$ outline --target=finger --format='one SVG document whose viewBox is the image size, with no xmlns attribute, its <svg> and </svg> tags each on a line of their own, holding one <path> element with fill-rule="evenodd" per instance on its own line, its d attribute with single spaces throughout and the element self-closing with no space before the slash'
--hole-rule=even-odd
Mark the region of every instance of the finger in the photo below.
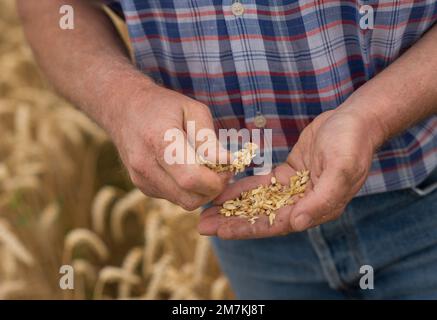
<svg viewBox="0 0 437 320">
<path fill-rule="evenodd" d="M 290 222 L 290 206 L 282 208 L 276 211 L 276 218 L 272 226 L 270 224 L 267 216 L 260 216 L 253 225 L 244 217 L 226 217 L 219 214 L 220 206 L 208 209 L 201 217 L 201 221 L 199 224 L 199 232 L 209 235 L 217 235 L 222 238 L 227 239 L 238 239 L 259 238 L 285 234 L 293 231 Z M 260 185 L 267 185 L 271 182 L 271 177 L 275 176 L 278 182 L 284 185 L 289 184 L 289 178 L 295 175 L 296 171 L 287 162 L 275 168 L 272 174 L 264 176 L 254 176 L 243 179 L 229 186 L 218 198 L 214 200 L 215 204 L 220 205 L 227 200 L 236 198 L 240 196 L 241 192 L 256 188 Z M 295 196 L 295 200 L 299 197 Z"/>
<path fill-rule="evenodd" d="M 304 160 L 304 156 L 300 147 L 296 144 L 292 149 L 289 155 L 288 156 L 286 161 L 289 166 L 297 171 L 303 170 L 306 168 Z"/>
<path fill-rule="evenodd" d="M 220 178 L 224 185 L 227 185 L 231 181 L 234 176 L 234 173 L 232 172 L 224 171 L 226 172 L 222 172 L 218 173 L 219 178 Z"/>
<path fill-rule="evenodd" d="M 195 104 L 184 110 L 184 120 L 185 131 L 187 134 L 187 138 L 189 142 L 195 149 L 199 155 L 213 163 L 229 163 L 231 158 L 230 154 L 222 145 L 217 138 L 213 122 L 212 116 L 208 107 L 201 104 Z"/>
<path fill-rule="evenodd" d="M 199 234 L 207 236 L 216 236 L 217 234 L 218 227 L 221 222 L 219 210 L 220 209 L 218 206 L 214 206 L 206 209 L 200 214 L 200 219 L 197 227 Z"/>
<path fill-rule="evenodd" d="M 275 223 L 271 226 L 267 216 L 261 216 L 256 220 L 255 224 L 251 224 L 246 217 L 226 217 L 218 213 L 222 203 L 227 200 L 236 198 L 240 196 L 241 192 L 253 189 L 261 185 L 266 185 L 270 184 L 271 178 L 274 174 L 279 182 L 284 185 L 289 183 L 289 177 L 295 175 L 295 170 L 286 164 L 277 167 L 272 174 L 264 176 L 255 176 L 244 178 L 229 186 L 224 193 L 213 201 L 218 206 L 205 210 L 201 216 L 201 220 L 198 227 L 200 233 L 206 235 L 218 235 L 223 238 L 228 239 L 242 239 L 264 237 L 284 234 L 290 232 L 290 222 L 289 218 L 290 211 L 285 207 L 275 212 L 276 216 Z"/>
<path fill-rule="evenodd" d="M 213 207 L 204 211 L 201 215 L 198 227 L 199 234 L 213 236 L 218 236 L 223 239 L 248 239 L 268 237 L 282 235 L 286 234 L 292 231 L 290 227 L 289 218 L 289 211 L 284 208 L 281 209 L 276 212 L 276 217 L 273 225 L 270 225 L 269 220 L 267 216 L 259 216 L 255 223 L 253 224 L 247 220 L 247 217 L 226 217 L 219 214 L 220 207 Z"/>
<path fill-rule="evenodd" d="M 327 217 L 334 218 L 341 214 L 347 203 L 348 197 L 351 191 L 350 183 L 340 169 L 332 168 L 324 171 L 313 188 L 308 191 L 305 195 L 305 197 L 300 200 L 293 209 L 290 219 L 291 224 L 295 230 L 300 231 L 304 230 L 317 224 L 318 221 L 326 221 Z"/>
<path fill-rule="evenodd" d="M 290 178 L 294 176 L 296 176 L 297 171 L 293 168 L 292 168 L 287 162 L 280 165 L 275 168 L 273 173 L 278 182 L 283 185 L 289 185 L 290 183 Z M 301 197 L 301 194 L 296 194 L 291 197 L 291 200 L 293 200 L 293 203 L 297 203 Z M 309 180 L 306 185 L 306 190 L 307 190 L 311 188 L 311 180 Z M 287 210 L 291 211 L 294 205 L 290 205 L 292 206 L 286 206 Z M 302 169 L 301 170 L 305 170 L 305 167 Z"/>
<path fill-rule="evenodd" d="M 290 177 L 294 176 L 296 174 L 296 170 L 293 168 L 287 163 L 283 163 L 275 168 L 273 172 L 273 174 L 277 180 L 277 181 L 283 185 L 288 185 L 290 181 Z"/>
<path fill-rule="evenodd" d="M 145 177 L 144 174 L 134 170 L 131 174 L 131 178 L 137 187 L 144 193 L 156 198 L 164 198 L 175 204 L 176 204 L 188 211 L 192 211 L 211 200 L 211 199 L 203 195 L 188 192 L 177 186 L 173 179 L 161 169 L 157 163 L 153 167 L 153 175 Z"/>
<path fill-rule="evenodd" d="M 189 159 L 195 159 L 195 152 L 192 146 L 186 143 L 185 144 L 184 149 L 186 153 L 186 160 L 183 164 L 175 163 L 169 164 L 162 156 L 159 160 L 159 163 L 162 169 L 170 175 L 179 187 L 189 192 L 197 192 L 197 193 L 212 197 L 216 197 L 224 189 L 227 176 L 221 176 L 204 166 L 196 163 L 195 160 L 187 161 Z"/>
</svg>

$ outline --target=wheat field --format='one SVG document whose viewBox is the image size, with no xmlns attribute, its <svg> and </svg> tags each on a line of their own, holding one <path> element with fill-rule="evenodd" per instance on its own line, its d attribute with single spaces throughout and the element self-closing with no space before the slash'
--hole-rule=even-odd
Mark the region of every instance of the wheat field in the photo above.
<svg viewBox="0 0 437 320">
<path fill-rule="evenodd" d="M 198 212 L 188 213 L 164 200 L 149 199 L 132 186 L 128 180 L 112 144 L 101 129 L 52 91 L 41 75 L 26 44 L 15 10 L 13 0 L 1 0 L 0 5 L 0 299 L 226 299 L 232 297 L 227 280 L 219 270 L 207 238 L 200 237 L 195 230 Z M 74 290 L 60 289 L 60 267 L 68 264 L 74 268 Z"/>
</svg>

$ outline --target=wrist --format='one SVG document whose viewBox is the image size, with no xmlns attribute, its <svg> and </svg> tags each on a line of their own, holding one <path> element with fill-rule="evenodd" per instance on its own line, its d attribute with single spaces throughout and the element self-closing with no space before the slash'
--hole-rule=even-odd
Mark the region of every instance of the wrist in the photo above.
<svg viewBox="0 0 437 320">
<path fill-rule="evenodd" d="M 116 72 L 117 76 L 107 83 L 101 96 L 99 105 L 101 105 L 97 122 L 112 136 L 115 130 L 122 125 L 123 120 L 134 106 L 142 104 L 146 106 L 149 100 L 150 92 L 156 90 L 158 86 L 151 79 L 137 71 L 124 73 Z"/>
<path fill-rule="evenodd" d="M 388 140 L 390 136 L 389 131 L 387 125 L 384 121 L 365 101 L 362 97 L 352 95 L 335 111 L 343 113 L 348 113 L 354 116 L 359 119 L 365 129 L 370 141 L 373 148 L 375 152 L 379 148 Z"/>
</svg>

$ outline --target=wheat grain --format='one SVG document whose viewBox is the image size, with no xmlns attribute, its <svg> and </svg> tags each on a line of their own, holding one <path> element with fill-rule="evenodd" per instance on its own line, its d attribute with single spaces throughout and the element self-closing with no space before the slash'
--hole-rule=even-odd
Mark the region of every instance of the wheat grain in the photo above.
<svg viewBox="0 0 437 320">
<path fill-rule="evenodd" d="M 236 216 L 247 218 L 251 224 L 255 223 L 258 218 L 263 215 L 267 216 L 270 225 L 273 225 L 276 215 L 277 210 L 288 205 L 294 204 L 292 197 L 297 195 L 302 196 L 305 191 L 307 182 L 309 181 L 309 170 L 304 170 L 302 171 L 298 171 L 295 176 L 290 177 L 289 185 L 281 185 L 274 176 L 272 177 L 269 185 L 265 186 L 261 185 L 254 189 L 247 191 L 241 193 L 240 197 L 224 202 L 220 211 L 221 214 L 227 217 Z"/>
<path fill-rule="evenodd" d="M 254 143 L 245 143 L 244 148 L 234 153 L 232 158 L 234 158 L 230 164 L 219 164 L 211 162 L 198 155 L 198 162 L 201 164 L 218 173 L 223 172 L 232 172 L 236 173 L 243 172 L 246 167 L 249 166 L 253 159 L 256 155 L 256 151 L 259 147 Z"/>
</svg>

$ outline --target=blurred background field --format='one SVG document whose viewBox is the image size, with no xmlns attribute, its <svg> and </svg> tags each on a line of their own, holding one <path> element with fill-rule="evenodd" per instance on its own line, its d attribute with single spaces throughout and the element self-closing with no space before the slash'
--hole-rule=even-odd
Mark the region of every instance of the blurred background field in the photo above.
<svg viewBox="0 0 437 320">
<path fill-rule="evenodd" d="M 138 299 L 225 299 L 232 296 L 227 281 L 218 268 L 207 239 L 199 236 L 196 231 L 197 213 L 189 213 L 163 200 L 148 199 L 130 184 L 121 166 L 116 152 L 103 131 L 53 92 L 38 71 L 29 48 L 26 44 L 16 14 L 13 0 L 1 0 L 0 5 L 0 299 L 100 299 L 105 298 Z M 72 265 L 75 273 L 73 290 L 61 290 L 59 285 L 61 265 Z"/>
</svg>

